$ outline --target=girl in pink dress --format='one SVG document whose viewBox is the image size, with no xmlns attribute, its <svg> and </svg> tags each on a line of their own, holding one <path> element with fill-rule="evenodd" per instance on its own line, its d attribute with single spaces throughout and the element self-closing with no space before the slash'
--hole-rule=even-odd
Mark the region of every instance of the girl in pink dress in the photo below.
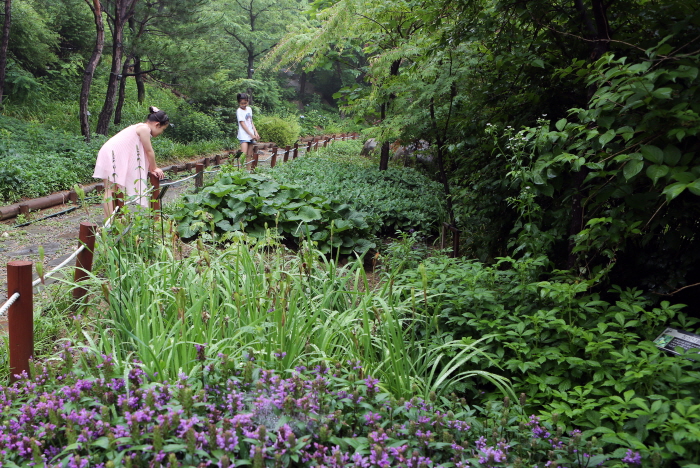
<svg viewBox="0 0 700 468">
<path fill-rule="evenodd" d="M 106 142 L 99 151 L 93 177 L 104 179 L 104 208 L 106 217 L 110 217 L 113 210 L 113 195 L 116 190 L 124 190 L 128 196 L 139 196 L 139 203 L 143 206 L 148 206 L 148 197 L 142 195 L 147 191 L 146 175 L 151 171 L 161 180 L 164 176 L 163 171 L 157 167 L 153 148 L 151 144 L 151 138 L 159 135 L 169 126 L 169 119 L 166 113 L 152 106 L 146 122 L 133 125 L 122 130 Z"/>
</svg>

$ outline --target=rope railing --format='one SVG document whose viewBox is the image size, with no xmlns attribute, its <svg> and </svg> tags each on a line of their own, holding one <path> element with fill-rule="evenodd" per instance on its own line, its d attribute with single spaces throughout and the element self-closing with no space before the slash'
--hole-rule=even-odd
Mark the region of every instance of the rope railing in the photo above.
<svg viewBox="0 0 700 468">
<path fill-rule="evenodd" d="M 50 272 L 32 281 L 33 263 L 28 261 L 12 261 L 7 264 L 8 274 L 8 298 L 0 307 L 0 317 L 7 315 L 8 321 L 10 357 L 10 381 L 14 382 L 21 374 L 30 372 L 29 362 L 33 355 L 33 298 L 34 288 L 64 268 L 72 261 L 76 259 L 73 296 L 77 302 L 87 294 L 87 290 L 77 285 L 88 275 L 92 268 L 93 255 L 97 225 L 83 221 L 80 225 L 80 246 Z M 103 223 L 103 229 L 109 229 L 117 216 L 123 211 L 122 207 L 137 203 L 144 196 L 151 196 L 151 208 L 160 209 L 161 190 L 195 179 L 195 188 L 201 188 L 203 173 L 214 174 L 220 171 L 204 171 L 204 167 L 208 164 L 210 158 L 205 158 L 204 163 L 196 163 L 196 173 L 175 181 L 161 184 L 159 179 L 153 173 L 148 174 L 152 185 L 145 193 L 124 202 L 121 194 L 116 197 L 116 205 L 112 213 Z M 254 170 L 259 162 L 269 162 L 273 168 L 280 149 L 274 148 L 271 155 L 260 161 L 256 152 L 252 161 L 245 161 L 244 166 L 250 165 Z M 294 144 L 292 159 L 318 149 L 319 141 L 315 140 L 304 147 Z M 323 139 L 324 148 L 331 141 L 355 139 L 355 135 L 339 138 L 332 137 Z M 287 146 L 282 153 L 285 162 L 290 157 L 291 147 Z M 216 156 L 216 162 L 219 167 L 220 156 Z"/>
<path fill-rule="evenodd" d="M 0 317 L 4 316 L 5 314 L 9 309 L 16 301 L 20 296 L 20 294 L 18 293 L 14 293 L 0 308 Z"/>
</svg>

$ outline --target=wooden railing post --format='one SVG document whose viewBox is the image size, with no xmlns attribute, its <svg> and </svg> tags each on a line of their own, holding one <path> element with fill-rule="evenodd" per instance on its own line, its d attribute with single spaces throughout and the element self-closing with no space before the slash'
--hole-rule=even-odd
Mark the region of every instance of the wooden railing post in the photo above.
<svg viewBox="0 0 700 468">
<path fill-rule="evenodd" d="M 160 180 L 156 174 L 149 172 L 149 180 L 153 188 L 153 192 L 150 196 L 150 205 L 151 209 L 156 210 L 160 210 L 161 206 L 159 196 L 160 198 Z"/>
<path fill-rule="evenodd" d="M 329 140 L 328 138 L 324 138 L 323 145 L 324 148 L 326 148 L 328 144 Z"/>
<path fill-rule="evenodd" d="M 195 186 L 195 190 L 198 191 L 202 188 L 203 184 L 203 176 L 204 164 L 202 163 L 196 163 L 196 169 Z"/>
<path fill-rule="evenodd" d="M 124 206 L 124 193 L 121 189 L 117 188 L 116 189 L 113 193 L 114 202 L 114 209 L 119 208 L 121 213 L 121 211 Z"/>
<path fill-rule="evenodd" d="M 277 147 L 273 147 L 271 151 L 272 151 L 272 153 L 270 161 L 270 167 L 273 168 L 275 167 L 277 159 L 277 155 L 278 149 Z"/>
<path fill-rule="evenodd" d="M 283 162 L 287 162 L 288 161 L 291 148 L 290 144 L 285 147 L 285 151 L 283 157 Z"/>
<path fill-rule="evenodd" d="M 11 261 L 7 265 L 8 298 L 17 293 L 21 294 L 8 311 L 9 347 L 9 357 L 10 383 L 17 381 L 16 376 L 25 371 L 30 374 L 29 361 L 33 355 L 34 348 L 33 333 L 33 294 L 32 277 L 33 263 L 29 261 Z"/>
<path fill-rule="evenodd" d="M 217 166 L 221 165 L 221 158 L 222 158 L 220 154 L 216 154 L 218 155 L 215 155 L 214 160 L 215 165 L 217 165 Z"/>
<path fill-rule="evenodd" d="M 311 152 L 312 144 L 313 144 L 313 140 L 312 140 L 308 142 L 308 144 L 306 152 L 307 154 Z"/>
<path fill-rule="evenodd" d="M 88 274 L 92 269 L 93 257 L 95 242 L 95 236 L 97 225 L 89 222 L 80 222 L 79 236 L 80 244 L 86 246 L 78 255 L 76 261 L 76 267 L 74 275 L 74 282 L 78 283 L 88 276 Z M 78 287 L 73 290 L 73 298 L 77 300 L 82 299 L 88 291 L 84 288 Z"/>
<path fill-rule="evenodd" d="M 251 170 L 253 170 L 257 167 L 258 163 L 258 157 L 259 159 L 258 150 L 258 146 L 256 145 L 257 146 L 253 146 L 253 158 L 251 164 Z"/>
<path fill-rule="evenodd" d="M 298 156 L 298 150 L 299 146 L 298 142 L 294 144 L 294 148 L 293 152 L 292 159 L 296 159 Z"/>
</svg>

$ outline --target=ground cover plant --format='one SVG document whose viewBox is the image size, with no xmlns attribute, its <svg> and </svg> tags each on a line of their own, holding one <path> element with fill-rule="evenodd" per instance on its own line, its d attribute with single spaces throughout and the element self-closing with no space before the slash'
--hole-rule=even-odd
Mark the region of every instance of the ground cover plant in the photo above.
<svg viewBox="0 0 700 468">
<path fill-rule="evenodd" d="M 10 203 L 24 197 L 35 198 L 57 191 L 70 189 L 76 184 L 96 182 L 92 175 L 97 153 L 107 138 L 98 135 L 92 138 L 91 143 L 86 143 L 80 135 L 61 130 L 57 130 L 38 123 L 28 123 L 0 115 L 0 202 Z M 153 144 L 159 164 L 216 152 L 231 145 L 229 141 L 222 139 L 184 144 L 175 142 L 166 138 L 153 139 Z"/>
<path fill-rule="evenodd" d="M 300 239 L 307 238 L 314 242 L 319 250 L 325 254 L 336 252 L 347 254 L 354 252 L 362 253 L 375 246 L 369 239 L 369 227 L 363 215 L 348 205 L 313 193 L 298 185 L 284 185 L 264 175 L 247 173 L 232 167 L 221 172 L 217 178 L 198 193 L 185 196 L 183 202 L 172 215 L 178 223 L 178 233 L 184 238 L 192 238 L 201 233 L 206 233 L 220 241 L 225 241 L 236 233 L 244 232 L 255 238 L 264 238 L 269 230 L 273 230 L 291 244 L 297 245 Z"/>
<path fill-rule="evenodd" d="M 89 309 L 92 313 L 82 315 L 98 319 L 85 325 L 89 331 L 83 343 L 98 354 L 111 354 L 116 369 L 123 372 L 132 358 L 138 358 L 144 371 L 160 380 L 176 378 L 179 372 L 197 370 L 193 350 L 187 343 L 209 343 L 211 349 L 241 359 L 246 354 L 279 370 L 291 368 L 305 358 L 361 360 L 368 372 L 383 380 L 385 387 L 398 397 L 427 396 L 432 392 L 441 395 L 449 392 L 454 383 L 468 379 L 482 379 L 510 394 L 508 383 L 496 374 L 479 371 L 460 372 L 461 364 L 480 352 L 478 343 L 467 344 L 438 335 L 415 332 L 429 326 L 430 318 L 415 313 L 415 298 L 396 302 L 401 290 L 388 285 L 375 292 L 369 286 L 361 257 L 341 267 L 324 257 L 307 242 L 295 253 L 286 250 L 274 236 L 261 240 L 238 235 L 225 248 L 206 246 L 200 239 L 188 254 L 185 246 L 177 247 L 173 225 L 157 226 L 154 233 L 152 220 L 134 215 L 133 222 L 115 224 L 112 234 L 103 236 L 95 275 L 83 286 L 95 292 Z"/>
<path fill-rule="evenodd" d="M 699 390 L 700 366 L 691 353 L 685 356 L 668 356 L 651 342 L 668 326 L 698 332 L 698 321 L 682 312 L 683 306 L 662 302 L 656 305 L 639 291 L 616 288 L 603 294 L 595 291 L 595 281 L 581 281 L 564 272 L 546 274 L 547 259 L 543 257 L 518 259 L 502 258 L 492 267 L 475 261 L 434 256 L 415 269 L 398 274 L 394 283 L 424 291 L 424 299 L 420 303 L 453 338 L 469 341 L 488 336 L 483 342 L 485 354 L 502 365 L 498 372 L 510 379 L 516 392 L 528 394 L 528 410 L 545 414 L 558 413 L 563 420 L 596 433 L 604 442 L 624 442 L 647 457 L 657 456 L 664 466 L 693 466 L 700 457 L 700 434 L 697 430 L 700 419 Z M 483 389 L 466 382 L 459 387 L 468 399 L 477 397 Z M 492 365 L 482 360 L 473 360 L 473 368 L 490 369 Z"/>
<path fill-rule="evenodd" d="M 361 141 L 338 141 L 327 147 L 286 164 L 279 165 L 270 171 L 270 175 L 283 184 L 296 184 L 308 187 L 316 194 L 339 200 L 366 214 L 368 222 L 375 233 L 393 235 L 397 230 L 406 231 L 410 229 L 419 230 L 427 234 L 433 234 L 437 232 L 440 221 L 445 219 L 445 213 L 441 186 L 427 177 L 410 168 L 391 168 L 385 171 L 379 171 L 372 162 L 359 156 Z"/>
<path fill-rule="evenodd" d="M 315 466 L 405 466 L 409 467 L 440 466 L 572 466 L 638 466 L 639 454 L 623 447 L 607 453 L 578 430 L 566 431 L 565 426 L 544 424 L 536 417 L 526 415 L 518 403 L 507 399 L 482 409 L 453 397 L 436 402 L 415 398 L 398 400 L 384 391 L 381 381 L 367 374 L 358 362 L 350 360 L 332 362 L 318 361 L 301 362 L 293 369 L 281 372 L 262 369 L 252 360 L 240 361 L 214 351 L 204 344 L 186 344 L 194 350 L 199 369 L 189 375 L 182 374 L 169 382 L 153 382 L 135 360 L 126 373 L 116 372 L 111 356 L 95 354 L 66 344 L 59 366 L 35 368 L 35 379 L 24 379 L 10 387 L 0 387 L 0 452 L 3 456 L 0 466 L 126 466 L 130 467 L 229 466 L 250 465 L 254 467 Z"/>
</svg>

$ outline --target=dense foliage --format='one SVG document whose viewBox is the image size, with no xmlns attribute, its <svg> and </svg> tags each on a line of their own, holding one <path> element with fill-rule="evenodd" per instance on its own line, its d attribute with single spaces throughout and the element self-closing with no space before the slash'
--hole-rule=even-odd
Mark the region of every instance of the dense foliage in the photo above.
<svg viewBox="0 0 700 468">
<path fill-rule="evenodd" d="M 298 140 L 300 133 L 300 126 L 293 115 L 285 119 L 274 116 L 263 116 L 255 119 L 255 125 L 262 141 L 275 143 L 278 146 L 283 148 L 294 144 Z"/>
<path fill-rule="evenodd" d="M 175 211 L 174 218 L 178 223 L 178 233 L 185 238 L 191 238 L 200 233 L 208 233 L 218 240 L 229 240 L 234 232 L 243 232 L 255 238 L 266 238 L 269 229 L 282 236 L 288 242 L 294 245 L 300 244 L 302 239 L 308 239 L 314 242 L 322 253 L 338 252 L 342 254 L 363 253 L 375 245 L 368 240 L 369 227 L 363 215 L 350 206 L 316 194 L 296 185 L 283 185 L 263 175 L 251 174 L 232 168 L 223 172 L 212 184 L 205 186 L 200 193 L 185 196 L 181 207 Z"/>
<path fill-rule="evenodd" d="M 80 136 L 66 131 L 53 129 L 41 124 L 29 123 L 0 115 L 0 202 L 13 202 L 24 197 L 36 198 L 57 191 L 70 189 L 76 184 L 96 182 L 92 177 L 97 153 L 105 139 L 96 137 L 87 145 Z M 195 157 L 199 155 L 214 152 L 232 144 L 224 140 L 212 140 L 186 145 L 180 144 L 166 138 L 153 139 L 153 145 L 159 162 Z"/>
<path fill-rule="evenodd" d="M 82 466 L 86 461 L 95 466 L 197 466 L 209 464 L 225 467 L 247 464 L 255 467 L 318 466 L 472 466 L 491 467 L 504 465 L 541 467 L 565 463 L 570 467 L 639 465 L 639 454 L 623 448 L 608 454 L 576 429 L 566 433 L 564 425 L 543 424 L 535 415 L 528 418 L 519 405 L 505 401 L 482 410 L 456 398 L 442 400 L 438 409 L 433 403 L 417 398 L 397 400 L 383 391 L 380 381 L 364 373 L 360 364 L 350 360 L 333 364 L 309 362 L 283 374 L 258 368 L 252 361 L 238 362 L 221 353 L 213 357 L 205 344 L 194 344 L 199 368 L 190 376 L 183 374 L 170 383 L 152 382 L 135 361 L 127 374 L 115 373 L 111 356 L 98 356 L 66 346 L 59 368 L 45 368 L 32 380 L 26 379 L 11 387 L 0 387 L 0 453 L 4 454 L 1 467 L 23 466 L 27 463 L 48 466 Z"/>
<path fill-rule="evenodd" d="M 699 321 L 679 311 L 683 307 L 663 302 L 656 307 L 638 291 L 616 288 L 604 297 L 589 290 L 593 282 L 573 282 L 564 271 L 542 277 L 543 266 L 548 263 L 544 257 L 521 260 L 503 258 L 491 267 L 478 262 L 434 257 L 425 261 L 419 268 L 405 271 L 394 281 L 424 290 L 425 314 L 435 317 L 436 326 L 447 331 L 452 338 L 471 341 L 487 336 L 485 354 L 492 358 L 490 366 L 482 359 L 473 360 L 474 368 L 498 371 L 511 380 L 516 393 L 526 393 L 531 408 L 560 415 L 565 420 L 579 427 L 590 429 L 605 441 L 624 441 L 648 456 L 665 446 L 664 460 L 686 463 L 699 459 L 700 436 L 694 429 L 700 422 L 700 393 L 696 384 L 700 374 L 700 365 L 694 360 L 666 355 L 652 342 L 669 324 L 682 329 L 700 331 Z M 483 389 L 465 384 L 462 389 L 475 399 Z"/>
<path fill-rule="evenodd" d="M 445 217 L 440 185 L 411 168 L 393 168 L 387 171 L 379 171 L 372 162 L 359 156 L 361 141 L 337 141 L 327 148 L 308 154 L 289 163 L 276 166 L 269 174 L 282 184 L 296 184 L 308 187 L 316 194 L 339 200 L 366 214 L 368 223 L 374 233 L 393 234 L 398 230 L 408 231 L 412 229 L 434 234 L 439 230 L 439 222 Z"/>
<path fill-rule="evenodd" d="M 52 130 L 38 124 L 28 124 L 11 118 L 0 116 L 0 133 L 3 137 L 0 141 L 0 201 L 11 202 L 23 197 L 37 197 L 56 191 L 70 188 L 77 183 L 82 183 L 91 179 L 95 159 L 100 144 L 103 140 L 96 139 L 92 144 L 86 145 L 81 137 L 67 132 Z"/>
</svg>

